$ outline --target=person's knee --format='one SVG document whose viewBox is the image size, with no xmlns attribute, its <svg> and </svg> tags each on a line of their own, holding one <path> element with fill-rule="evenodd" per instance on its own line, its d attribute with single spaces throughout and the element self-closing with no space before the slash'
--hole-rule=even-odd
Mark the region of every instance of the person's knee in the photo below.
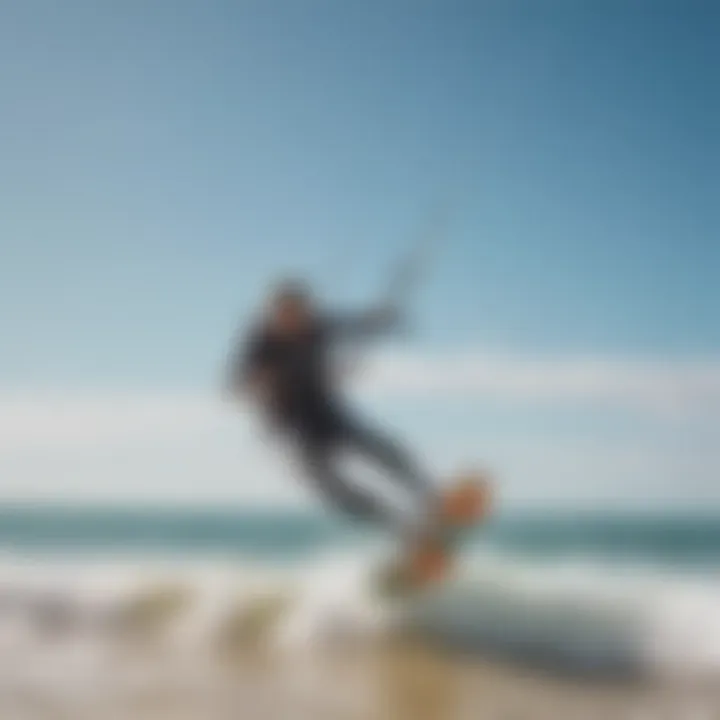
<svg viewBox="0 0 720 720">
<path fill-rule="evenodd" d="M 325 501 L 349 515 L 359 518 L 371 518 L 377 514 L 377 507 L 371 497 L 335 473 L 328 466 L 322 465 L 312 470 L 312 476 L 319 491 Z"/>
<path fill-rule="evenodd" d="M 379 460 L 387 465 L 399 470 L 409 469 L 412 465 L 412 461 L 410 455 L 402 445 L 402 444 L 390 436 L 382 434 L 365 435 L 364 442 L 365 449 L 372 454 Z"/>
</svg>

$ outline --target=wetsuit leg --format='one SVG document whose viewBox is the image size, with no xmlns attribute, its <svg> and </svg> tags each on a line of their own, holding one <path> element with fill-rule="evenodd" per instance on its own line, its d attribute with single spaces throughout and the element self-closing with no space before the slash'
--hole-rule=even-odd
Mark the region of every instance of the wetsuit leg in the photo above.
<svg viewBox="0 0 720 720">
<path fill-rule="evenodd" d="M 408 452 L 395 440 L 384 434 L 359 423 L 345 419 L 343 423 L 343 434 L 345 442 L 365 456 L 376 462 L 391 474 L 424 503 L 432 503 L 435 496 L 433 485 L 426 475 L 420 470 Z"/>
<path fill-rule="evenodd" d="M 422 518 L 433 511 L 437 496 L 431 484 L 415 466 L 409 455 L 397 444 L 382 434 L 369 429 L 330 402 L 313 407 L 307 407 L 293 424 L 299 445 L 305 472 L 325 499 L 337 508 L 356 518 L 391 526 L 395 530 L 405 531 L 419 520 L 414 514 L 400 513 L 389 504 L 341 474 L 335 464 L 339 453 L 354 450 L 374 461 L 389 473 L 391 477 L 411 492 L 419 506 Z"/>
<path fill-rule="evenodd" d="M 340 446 L 335 437 L 305 437 L 301 443 L 301 453 L 305 473 L 319 491 L 323 499 L 337 509 L 358 520 L 384 524 L 395 524 L 395 520 L 386 506 L 371 494 L 340 474 L 335 466 L 335 455 Z"/>
</svg>

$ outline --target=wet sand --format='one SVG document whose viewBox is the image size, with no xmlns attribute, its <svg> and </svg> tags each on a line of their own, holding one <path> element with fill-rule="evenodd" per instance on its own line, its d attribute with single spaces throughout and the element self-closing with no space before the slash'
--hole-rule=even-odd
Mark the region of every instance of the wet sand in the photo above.
<svg viewBox="0 0 720 720">
<path fill-rule="evenodd" d="M 196 658 L 192 664 L 176 664 L 162 653 L 155 658 L 145 653 L 136 666 L 136 682 L 132 688 L 88 682 L 85 691 L 63 696 L 37 691 L 0 690 L 0 719 L 5 720 L 147 720 L 324 720 L 594 720 L 634 719 L 685 720 L 720 720 L 720 691 L 662 687 L 645 682 L 604 682 L 564 678 L 476 658 L 449 655 L 416 642 L 396 641 L 363 648 L 309 649 L 279 656 L 248 647 L 217 658 Z"/>
</svg>

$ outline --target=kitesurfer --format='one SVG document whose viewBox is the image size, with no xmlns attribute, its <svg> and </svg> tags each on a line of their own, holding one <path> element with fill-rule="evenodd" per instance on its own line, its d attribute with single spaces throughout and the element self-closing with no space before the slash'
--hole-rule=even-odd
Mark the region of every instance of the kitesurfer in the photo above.
<svg viewBox="0 0 720 720">
<path fill-rule="evenodd" d="M 400 316 L 393 308 L 381 307 L 351 316 L 334 316 L 319 310 L 308 287 L 300 281 L 285 281 L 272 289 L 259 322 L 239 346 L 231 365 L 230 388 L 233 396 L 250 396 L 275 431 L 291 443 L 304 476 L 328 504 L 354 518 L 381 524 L 401 533 L 427 527 L 427 519 L 433 515 L 438 495 L 429 477 L 395 439 L 360 420 L 341 397 L 333 362 L 333 349 L 345 338 L 367 338 L 390 332 L 399 326 Z M 344 474 L 338 466 L 338 460 L 347 451 L 357 453 L 380 466 L 388 479 L 409 491 L 417 512 L 400 513 L 359 483 Z"/>
</svg>

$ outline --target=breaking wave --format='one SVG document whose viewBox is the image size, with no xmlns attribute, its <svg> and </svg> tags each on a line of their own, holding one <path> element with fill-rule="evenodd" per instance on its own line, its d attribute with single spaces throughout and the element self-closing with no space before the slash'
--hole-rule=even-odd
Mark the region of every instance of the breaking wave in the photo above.
<svg viewBox="0 0 720 720">
<path fill-rule="evenodd" d="M 720 677 L 720 583 L 710 576 L 694 577 L 590 563 L 542 564 L 489 554 L 472 556 L 455 579 L 408 601 L 386 601 L 374 594 L 372 578 L 384 554 L 378 548 L 323 555 L 312 563 L 272 564 L 236 560 L 184 560 L 121 558 L 35 560 L 8 555 L 0 560 L 0 682 L 62 682 L 67 689 L 73 672 L 86 686 L 91 675 L 109 671 L 117 681 L 126 648 L 141 646 L 154 657 L 152 673 L 169 670 L 169 662 L 157 663 L 157 652 L 164 652 L 178 668 L 187 660 L 195 682 L 201 675 L 198 664 L 252 644 L 280 654 L 310 652 L 329 643 L 367 643 L 399 631 L 415 633 L 453 649 L 502 655 L 523 662 L 540 663 L 573 671 L 637 673 L 664 676 Z M 140 673 L 136 654 L 130 667 Z"/>
</svg>

